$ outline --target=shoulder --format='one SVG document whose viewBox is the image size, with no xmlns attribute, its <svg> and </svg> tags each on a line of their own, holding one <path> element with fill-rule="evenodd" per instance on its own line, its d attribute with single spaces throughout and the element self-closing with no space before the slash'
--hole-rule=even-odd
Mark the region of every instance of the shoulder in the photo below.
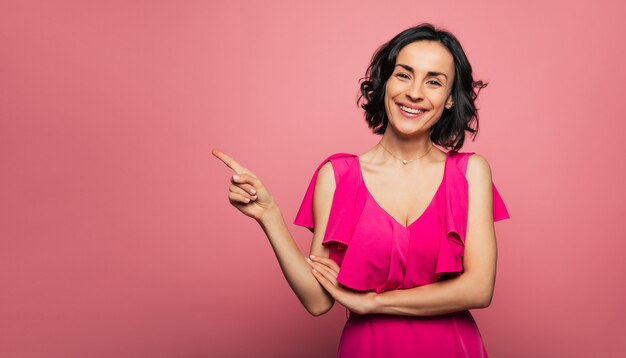
<svg viewBox="0 0 626 358">
<path fill-rule="evenodd" d="M 490 165 L 487 159 L 484 155 L 476 153 L 468 153 L 467 167 L 466 172 L 466 177 L 469 183 L 491 183 L 491 170 Z"/>
<path fill-rule="evenodd" d="M 332 162 L 329 160 L 324 163 L 321 166 L 318 173 L 318 177 L 317 182 L 318 186 L 328 187 L 328 188 L 332 189 L 336 186 L 335 173 Z"/>
<path fill-rule="evenodd" d="M 328 156 L 319 164 L 318 169 L 318 176 L 325 177 L 326 182 L 333 177 L 335 178 L 335 182 L 338 182 L 343 175 L 350 167 L 355 158 L 359 158 L 355 154 L 339 152 L 338 153 L 334 153 Z"/>
<path fill-rule="evenodd" d="M 318 228 L 326 227 L 332 205 L 335 192 L 337 187 L 336 172 L 333 167 L 331 160 L 326 160 L 325 162 L 321 163 L 318 171 L 316 180 L 313 191 L 312 209 L 314 226 Z M 324 232 L 316 230 L 316 232 Z"/>
<path fill-rule="evenodd" d="M 320 188 L 320 191 L 328 193 L 334 191 L 339 180 L 349 160 L 354 155 L 347 153 L 338 152 L 329 155 L 319 164 L 316 183 L 316 188 Z"/>
</svg>

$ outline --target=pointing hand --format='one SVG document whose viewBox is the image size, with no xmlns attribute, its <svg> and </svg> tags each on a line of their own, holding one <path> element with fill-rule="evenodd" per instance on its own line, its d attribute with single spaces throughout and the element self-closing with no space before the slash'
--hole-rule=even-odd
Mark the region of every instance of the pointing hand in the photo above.
<svg viewBox="0 0 626 358">
<path fill-rule="evenodd" d="M 276 206 L 271 194 L 260 179 L 251 171 L 241 165 L 229 156 L 214 148 L 211 153 L 223 162 L 235 172 L 230 178 L 230 184 L 228 197 L 231 204 L 246 215 L 260 221 L 264 214 L 272 208 Z"/>
</svg>

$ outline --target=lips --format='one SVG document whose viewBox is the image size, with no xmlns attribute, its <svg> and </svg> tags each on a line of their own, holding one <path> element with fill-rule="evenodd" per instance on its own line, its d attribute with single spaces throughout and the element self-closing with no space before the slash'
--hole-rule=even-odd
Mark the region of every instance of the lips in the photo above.
<svg viewBox="0 0 626 358">
<path fill-rule="evenodd" d="M 400 112 L 404 117 L 413 119 L 419 117 L 424 114 L 428 112 L 429 111 L 423 108 L 424 107 L 416 106 L 407 106 L 403 104 L 397 103 L 396 103 L 400 111 Z M 414 111 L 409 112 L 409 110 L 418 110 L 422 111 L 420 112 L 413 113 Z M 404 110 L 403 107 L 407 107 Z"/>
<path fill-rule="evenodd" d="M 407 104 L 406 103 L 402 103 L 396 102 L 397 105 L 406 107 L 417 110 L 427 111 L 428 109 L 425 108 L 420 106 Z"/>
</svg>

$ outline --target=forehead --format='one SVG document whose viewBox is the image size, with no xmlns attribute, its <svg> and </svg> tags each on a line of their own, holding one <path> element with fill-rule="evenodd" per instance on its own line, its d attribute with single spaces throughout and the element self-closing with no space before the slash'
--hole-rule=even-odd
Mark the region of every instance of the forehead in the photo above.
<svg viewBox="0 0 626 358">
<path fill-rule="evenodd" d="M 408 44 L 401 49 L 396 60 L 396 64 L 400 63 L 411 66 L 418 72 L 436 71 L 445 73 L 449 76 L 454 75 L 454 60 L 452 55 L 445 46 L 435 41 L 419 41 Z"/>
</svg>

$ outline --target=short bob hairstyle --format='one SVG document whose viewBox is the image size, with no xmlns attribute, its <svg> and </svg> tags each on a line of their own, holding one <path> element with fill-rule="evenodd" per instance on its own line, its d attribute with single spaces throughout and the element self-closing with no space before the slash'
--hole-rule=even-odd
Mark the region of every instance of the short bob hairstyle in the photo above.
<svg viewBox="0 0 626 358">
<path fill-rule="evenodd" d="M 365 77 L 360 79 L 360 94 L 357 100 L 357 107 L 363 97 L 366 101 L 359 106 L 365 110 L 366 121 L 375 134 L 381 135 L 385 132 L 388 122 L 384 101 L 386 83 L 393 72 L 398 54 L 404 46 L 417 41 L 435 41 L 445 46 L 452 55 L 454 59 L 455 74 L 452 91 L 453 106 L 449 109 L 444 108 L 440 119 L 431 129 L 430 139 L 433 143 L 455 152 L 461 149 L 465 140 L 465 131 L 471 132 L 474 140 L 478 132 L 478 116 L 475 101 L 481 89 L 488 84 L 481 81 L 473 81 L 472 68 L 458 40 L 450 33 L 441 28 L 437 29 L 430 23 L 423 23 L 417 26 L 404 30 L 389 41 L 376 50 L 367 69 Z"/>
</svg>

